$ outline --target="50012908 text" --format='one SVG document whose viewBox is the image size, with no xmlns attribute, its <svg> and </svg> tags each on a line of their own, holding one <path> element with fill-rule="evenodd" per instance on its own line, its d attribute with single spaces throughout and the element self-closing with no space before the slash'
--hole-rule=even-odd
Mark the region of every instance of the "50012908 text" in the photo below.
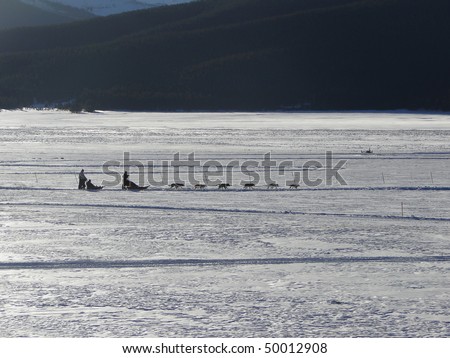
<svg viewBox="0 0 450 358">
<path fill-rule="evenodd" d="M 302 354 L 306 354 L 311 353 L 320 354 L 320 353 L 324 354 L 328 352 L 328 348 L 326 343 L 289 343 L 291 344 L 283 343 L 266 343 L 265 346 L 264 353 L 268 354 L 273 353 L 281 353 Z"/>
</svg>

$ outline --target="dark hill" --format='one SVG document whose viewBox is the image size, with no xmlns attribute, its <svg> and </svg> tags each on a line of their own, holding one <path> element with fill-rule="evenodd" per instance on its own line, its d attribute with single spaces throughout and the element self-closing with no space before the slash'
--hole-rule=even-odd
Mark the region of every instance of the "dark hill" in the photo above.
<svg viewBox="0 0 450 358">
<path fill-rule="evenodd" d="M 55 27 L 0 33 L 0 107 L 15 107 L 29 105 L 35 102 L 61 103 L 71 100 L 74 107 L 141 110 L 262 110 L 291 109 L 450 109 L 450 49 L 446 44 L 450 34 L 450 2 L 445 0 L 289 0 L 209 0 L 109 17 Z"/>
<path fill-rule="evenodd" d="M 94 17 L 87 12 L 61 5 L 58 4 L 54 4 L 52 9 L 46 10 L 30 5 L 23 3 L 18 0 L 0 0 L 0 30 L 12 28 L 23 27 L 50 25 L 65 23 L 77 20 L 82 20 Z"/>
</svg>

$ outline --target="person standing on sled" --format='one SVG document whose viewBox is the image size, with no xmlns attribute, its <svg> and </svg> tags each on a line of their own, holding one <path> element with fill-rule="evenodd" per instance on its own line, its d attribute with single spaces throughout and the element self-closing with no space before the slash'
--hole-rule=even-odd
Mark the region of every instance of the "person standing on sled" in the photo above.
<svg viewBox="0 0 450 358">
<path fill-rule="evenodd" d="M 129 187 L 130 183 L 128 177 L 129 179 L 129 176 L 126 170 L 123 175 L 123 182 L 122 189 L 127 189 Z"/>
<path fill-rule="evenodd" d="M 84 169 L 83 168 L 79 174 L 79 184 L 78 188 L 79 190 L 86 189 L 86 183 L 87 179 L 84 173 Z"/>
</svg>

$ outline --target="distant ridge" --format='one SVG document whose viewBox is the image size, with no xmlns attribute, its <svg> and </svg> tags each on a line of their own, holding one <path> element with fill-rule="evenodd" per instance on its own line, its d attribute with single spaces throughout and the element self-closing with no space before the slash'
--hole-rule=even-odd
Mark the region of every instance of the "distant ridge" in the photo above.
<svg viewBox="0 0 450 358">
<path fill-rule="evenodd" d="M 48 25 L 60 24 L 78 20 L 88 19 L 94 17 L 93 15 L 85 11 L 57 4 L 44 8 L 33 6 L 31 0 L 26 1 L 16 0 L 0 0 L 0 30 L 19 27 L 24 27 Z M 45 2 L 45 0 L 41 0 L 40 1 Z"/>
<path fill-rule="evenodd" d="M 14 108 L 36 104 L 66 106 L 74 109 L 116 109 L 162 111 L 185 110 L 360 110 L 369 109 L 378 110 L 395 109 L 450 110 L 450 48 L 447 44 L 450 33 L 450 2 L 446 0 L 242 0 L 204 0 L 191 3 L 129 13 L 53 27 L 0 32 L 0 108 Z"/>
<path fill-rule="evenodd" d="M 146 9 L 159 6 L 175 4 L 192 1 L 190 0 L 20 0 L 24 2 L 44 2 L 46 3 L 67 5 L 71 7 L 85 11 L 97 16 L 106 16 L 131 11 Z"/>
</svg>

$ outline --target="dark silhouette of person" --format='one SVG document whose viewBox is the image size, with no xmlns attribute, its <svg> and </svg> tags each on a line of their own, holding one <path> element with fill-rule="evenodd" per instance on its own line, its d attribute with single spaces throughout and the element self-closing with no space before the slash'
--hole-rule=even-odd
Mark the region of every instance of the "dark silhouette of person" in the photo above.
<svg viewBox="0 0 450 358">
<path fill-rule="evenodd" d="M 122 189 L 125 189 L 129 187 L 130 185 L 129 176 L 126 170 L 123 175 L 123 182 Z"/>
<path fill-rule="evenodd" d="M 79 174 L 79 184 L 78 188 L 79 190 L 86 189 L 86 183 L 87 179 L 84 173 L 84 169 L 83 168 Z"/>
</svg>

